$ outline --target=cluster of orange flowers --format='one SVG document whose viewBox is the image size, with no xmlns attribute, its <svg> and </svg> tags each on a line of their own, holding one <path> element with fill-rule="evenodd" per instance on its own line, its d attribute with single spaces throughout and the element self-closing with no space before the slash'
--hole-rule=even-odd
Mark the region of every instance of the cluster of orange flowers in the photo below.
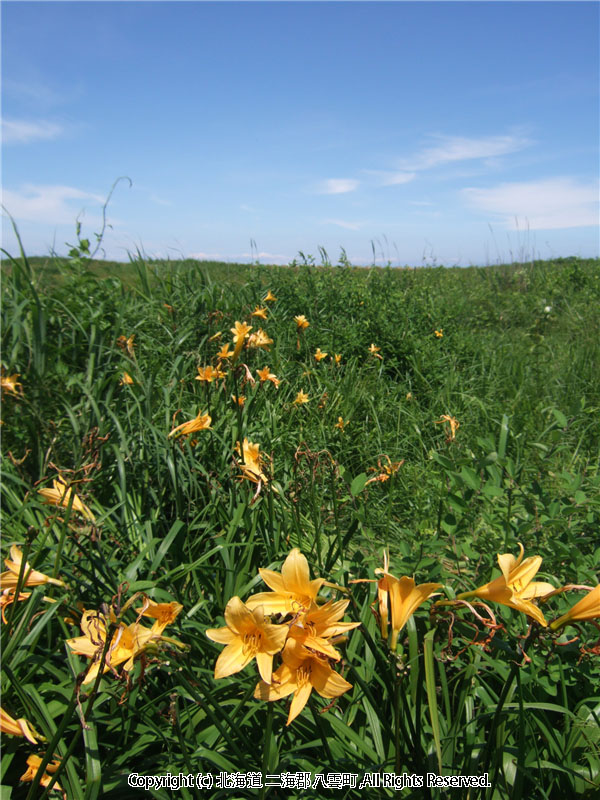
<svg viewBox="0 0 600 800">
<path fill-rule="evenodd" d="M 349 601 L 321 601 L 317 594 L 325 582 L 322 578 L 311 580 L 307 559 L 296 547 L 287 556 L 280 574 L 268 569 L 260 569 L 259 573 L 271 591 L 260 593 L 249 598 L 245 603 L 237 596 L 228 601 L 224 614 L 226 627 L 206 630 L 208 638 L 226 646 L 215 663 L 215 679 L 236 674 L 255 658 L 261 679 L 255 689 L 255 698 L 267 701 L 273 701 L 293 695 L 287 721 L 288 725 L 298 716 L 306 704 L 313 689 L 323 698 L 334 699 L 352 687 L 332 666 L 341 662 L 341 655 L 334 645 L 345 638 L 346 633 L 361 623 L 341 622 Z M 273 671 L 273 658 L 279 654 L 282 664 Z"/>
</svg>

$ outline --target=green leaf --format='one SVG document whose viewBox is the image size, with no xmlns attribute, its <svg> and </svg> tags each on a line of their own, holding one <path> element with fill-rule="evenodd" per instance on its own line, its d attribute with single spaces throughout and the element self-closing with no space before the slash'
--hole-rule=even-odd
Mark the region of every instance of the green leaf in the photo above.
<svg viewBox="0 0 600 800">
<path fill-rule="evenodd" d="M 353 479 L 350 488 L 351 495 L 355 497 L 364 489 L 368 478 L 366 473 L 361 473 Z"/>
</svg>

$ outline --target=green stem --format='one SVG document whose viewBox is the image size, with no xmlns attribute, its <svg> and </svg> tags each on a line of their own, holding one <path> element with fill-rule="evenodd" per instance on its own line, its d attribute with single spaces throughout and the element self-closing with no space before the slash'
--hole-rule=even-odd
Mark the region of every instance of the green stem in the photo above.
<svg viewBox="0 0 600 800">
<path fill-rule="evenodd" d="M 268 773 L 270 761 L 272 731 L 273 709 L 273 702 L 267 702 L 267 715 L 263 750 L 262 769 L 262 784 L 259 796 L 259 800 L 264 800 L 266 791 L 266 777 Z"/>
</svg>

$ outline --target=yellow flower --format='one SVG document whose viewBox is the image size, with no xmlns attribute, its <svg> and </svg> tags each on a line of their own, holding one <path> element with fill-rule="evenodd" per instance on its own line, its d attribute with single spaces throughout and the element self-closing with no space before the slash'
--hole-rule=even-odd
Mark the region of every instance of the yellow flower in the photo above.
<svg viewBox="0 0 600 800">
<path fill-rule="evenodd" d="M 306 704 L 313 689 L 322 697 L 330 699 L 340 696 L 353 686 L 331 668 L 327 658 L 307 650 L 299 651 L 290 649 L 282 655 L 284 662 L 272 676 L 271 684 L 262 681 L 258 683 L 254 694 L 254 698 L 269 701 L 273 701 L 293 694 L 287 722 L 287 726 L 298 716 Z"/>
<path fill-rule="evenodd" d="M 293 318 L 297 325 L 298 331 L 304 330 L 308 327 L 310 323 L 306 319 L 305 315 L 297 315 Z"/>
<path fill-rule="evenodd" d="M 331 357 L 331 361 L 335 363 L 335 364 L 339 366 L 340 362 L 341 364 L 342 355 L 340 354 L 333 354 L 335 355 Z"/>
<path fill-rule="evenodd" d="M 317 348 L 317 349 L 314 355 L 315 359 L 319 362 L 323 359 L 327 357 L 328 354 L 326 352 L 322 352 L 320 348 Z"/>
<path fill-rule="evenodd" d="M 20 374 L 6 375 L 3 367 L 0 378 L 0 384 L 2 392 L 6 392 L 16 396 L 22 396 L 23 394 L 22 384 L 17 380 L 20 376 Z"/>
<path fill-rule="evenodd" d="M 229 347 L 229 343 L 222 344 L 221 350 L 217 354 L 217 358 L 222 359 L 228 359 L 233 355 L 233 351 L 230 351 Z"/>
<path fill-rule="evenodd" d="M 450 431 L 448 435 L 448 441 L 451 441 L 455 439 L 457 429 L 461 426 L 460 425 L 456 418 L 446 414 L 443 414 L 440 420 L 435 421 L 435 424 L 443 424 L 447 422 L 450 426 Z"/>
<path fill-rule="evenodd" d="M 282 614 L 295 613 L 308 609 L 315 600 L 319 590 L 325 581 L 322 577 L 311 581 L 307 558 L 295 547 L 288 555 L 282 566 L 281 575 L 269 569 L 259 568 L 259 572 L 263 580 L 273 591 L 255 594 L 246 601 L 246 605 L 252 609 L 262 605 L 265 614 L 284 613 Z"/>
<path fill-rule="evenodd" d="M 245 404 L 246 398 L 244 395 L 237 396 L 233 394 L 231 394 L 231 398 L 233 402 L 238 404 L 242 409 Z"/>
<path fill-rule="evenodd" d="M 239 465 L 242 472 L 241 479 L 245 478 L 256 484 L 260 482 L 264 483 L 268 483 L 268 478 L 262 471 L 262 458 L 259 444 L 249 442 L 247 438 L 244 438 L 243 445 L 243 463 Z M 239 441 L 236 445 L 236 452 L 241 453 Z"/>
<path fill-rule="evenodd" d="M 503 575 L 475 590 L 457 595 L 457 600 L 469 599 L 475 597 L 502 604 L 522 612 L 536 620 L 542 626 L 546 627 L 547 623 L 540 609 L 530 601 L 536 598 L 542 597 L 554 591 L 552 584 L 544 582 L 532 582 L 542 563 L 542 556 L 533 556 L 523 560 L 524 550 L 523 545 L 519 543 L 520 553 L 517 559 L 511 554 L 498 555 L 498 562 Z"/>
<path fill-rule="evenodd" d="M 122 375 L 122 377 L 120 381 L 120 385 L 133 385 L 134 381 L 130 375 L 125 371 L 124 371 Z"/>
<path fill-rule="evenodd" d="M 388 572 L 388 555 L 384 552 L 384 568 L 375 568 L 375 574 L 383 574 L 378 581 L 378 597 L 381 631 L 383 639 L 387 638 L 388 630 L 388 604 L 391 615 L 391 633 L 390 648 L 395 651 L 399 632 L 421 604 L 427 600 L 433 592 L 442 587 L 440 583 L 429 583 L 417 585 L 412 578 L 404 576 L 399 579 Z"/>
<path fill-rule="evenodd" d="M 412 392 L 408 392 L 406 395 L 406 399 L 407 401 L 411 401 L 413 399 L 413 395 Z"/>
<path fill-rule="evenodd" d="M 207 630 L 206 634 L 211 640 L 227 645 L 218 658 L 215 667 L 215 679 L 229 676 L 243 669 L 255 657 L 261 677 L 268 685 L 271 681 L 273 656 L 283 648 L 288 631 L 288 626 L 272 624 L 266 620 L 261 606 L 250 610 L 236 595 L 228 602 L 225 611 L 225 619 L 227 627 Z"/>
<path fill-rule="evenodd" d="M 434 335 L 438 338 L 443 338 L 443 329 L 439 329 L 434 331 Z"/>
<path fill-rule="evenodd" d="M 135 335 L 131 335 L 128 339 L 124 335 L 120 335 L 117 340 L 117 344 L 121 349 L 126 350 L 129 355 L 132 359 L 135 357 L 134 348 L 134 341 Z"/>
<path fill-rule="evenodd" d="M 148 629 L 136 622 L 129 625 L 119 623 L 112 637 L 107 651 L 103 669 L 103 673 L 122 664 L 125 671 L 131 671 L 135 658 L 142 653 L 149 643 L 160 639 L 160 634 L 154 629 Z M 105 645 L 109 620 L 101 612 L 93 611 L 83 611 L 81 623 L 81 629 L 84 635 L 67 640 L 66 644 L 77 654 L 91 658 L 92 662 L 83 683 L 87 684 L 95 679 L 100 668 L 100 661 Z M 110 621 L 114 622 L 114 615 L 111 614 Z"/>
<path fill-rule="evenodd" d="M 215 378 L 215 371 L 213 367 L 209 365 L 210 366 L 199 367 L 197 368 L 198 374 L 195 378 L 195 380 L 205 382 L 211 383 Z"/>
<path fill-rule="evenodd" d="M 44 488 L 37 491 L 44 499 L 44 503 L 68 508 L 72 500 L 72 509 L 79 512 L 90 521 L 95 522 L 95 518 L 91 511 L 67 485 L 64 479 L 59 474 L 58 478 L 53 480 L 53 488 Z"/>
<path fill-rule="evenodd" d="M 137 613 L 145 617 L 149 617 L 155 619 L 152 629 L 154 633 L 162 634 L 166 626 L 173 623 L 183 608 L 182 605 L 174 601 L 166 603 L 157 603 L 147 598 L 144 606 L 140 609 L 136 609 Z"/>
<path fill-rule="evenodd" d="M 250 348 L 263 348 L 268 349 L 269 345 L 273 343 L 273 341 L 264 330 L 259 328 L 255 333 L 249 336 L 247 346 Z"/>
<path fill-rule="evenodd" d="M 28 767 L 25 773 L 21 776 L 20 780 L 24 782 L 33 782 L 40 766 L 42 762 L 42 758 L 32 753 L 27 759 L 27 763 Z M 42 787 L 48 786 L 52 779 L 52 774 L 57 771 L 60 765 L 60 759 L 56 759 L 47 764 L 44 773 L 41 778 L 40 783 Z M 59 783 L 55 782 L 52 788 L 63 793 L 63 797 L 67 797 Z"/>
<path fill-rule="evenodd" d="M 14 719 L 2 708 L 0 708 L 0 731 L 4 734 L 15 736 L 24 736 L 31 744 L 36 744 L 38 739 L 42 738 L 35 730 L 31 724 L 25 718 Z"/>
<path fill-rule="evenodd" d="M 273 373 L 271 373 L 268 366 L 266 366 L 261 370 L 257 370 L 257 374 L 261 382 L 270 381 L 278 388 L 280 381 Z"/>
<path fill-rule="evenodd" d="M 271 290 L 268 290 L 267 294 L 264 299 L 264 302 L 272 302 L 277 300 L 277 298 L 272 294 Z"/>
<path fill-rule="evenodd" d="M 309 400 L 309 396 L 302 390 L 300 390 L 297 394 L 296 398 L 293 402 L 298 405 L 306 404 Z"/>
<path fill-rule="evenodd" d="M 246 324 L 248 323 L 236 321 L 235 326 L 230 329 L 233 335 L 233 342 L 235 346 L 232 356 L 232 361 L 235 361 L 239 355 L 246 339 L 253 327 Z"/>
<path fill-rule="evenodd" d="M 343 639 L 345 633 L 359 626 L 361 622 L 351 622 L 345 623 L 338 621 L 343 617 L 350 600 L 335 601 L 329 600 L 324 605 L 318 606 L 313 601 L 307 611 L 295 619 L 290 627 L 286 651 L 301 646 L 317 652 L 334 660 L 340 660 L 340 655 L 331 642 L 337 639 Z"/>
<path fill-rule="evenodd" d="M 259 317 L 266 320 L 267 318 L 267 313 L 268 309 L 265 307 L 261 307 L 257 305 L 254 310 L 251 314 L 251 316 L 255 317 Z"/>
<path fill-rule="evenodd" d="M 168 435 L 169 438 L 175 435 L 179 436 L 184 435 L 201 430 L 210 429 L 212 418 L 207 414 L 203 415 L 200 410 L 196 418 L 180 425 L 174 428 Z"/>
<path fill-rule="evenodd" d="M 336 423 L 334 427 L 339 429 L 343 432 L 345 428 L 345 427 L 348 423 L 348 421 L 343 421 L 343 417 L 339 416 L 338 418 L 338 422 Z"/>
<path fill-rule="evenodd" d="M 598 618 L 600 617 L 600 584 L 591 590 L 566 613 L 557 619 L 550 623 L 550 629 L 555 630 L 574 621 L 586 621 Z"/>
<path fill-rule="evenodd" d="M 8 568 L 8 572 L 3 572 L 0 576 L 0 589 L 4 590 L 16 588 L 22 565 L 23 553 L 17 544 L 11 546 L 10 551 L 10 558 L 5 559 L 5 564 Z M 26 561 L 24 568 L 24 573 L 23 586 L 34 586 L 49 583 L 61 586 L 65 586 L 64 582 L 58 579 L 52 578 L 42 573 L 32 569 Z"/>
<path fill-rule="evenodd" d="M 369 348 L 369 352 L 374 356 L 382 360 L 382 356 L 379 353 L 379 352 L 381 348 L 376 346 L 372 343 L 371 344 Z"/>
<path fill-rule="evenodd" d="M 222 331 L 217 331 L 216 333 L 209 337 L 208 341 L 210 342 L 218 340 L 222 335 Z"/>
<path fill-rule="evenodd" d="M 4 624 L 7 624 L 6 613 L 6 608 L 16 600 L 21 601 L 27 600 L 31 595 L 31 593 L 26 593 L 20 592 L 18 598 L 16 598 L 14 589 L 6 588 L 0 595 L 0 605 L 1 617 Z"/>
</svg>

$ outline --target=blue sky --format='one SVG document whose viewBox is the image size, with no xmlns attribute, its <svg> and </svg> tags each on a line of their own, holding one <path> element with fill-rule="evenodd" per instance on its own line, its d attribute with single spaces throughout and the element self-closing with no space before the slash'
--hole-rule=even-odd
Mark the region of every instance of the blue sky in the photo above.
<svg viewBox="0 0 600 800">
<path fill-rule="evenodd" d="M 598 256 L 599 100 L 599 4 L 590 2 L 26 2 L 2 2 L 3 203 L 16 220 L 28 254 L 66 253 L 79 214 L 84 236 L 100 231 L 102 205 L 117 177 L 129 176 L 117 186 L 107 210 L 106 257 L 124 260 L 138 248 L 150 257 L 189 257 L 285 264 L 302 252 L 318 257 L 321 246 L 335 263 L 343 247 L 353 264 L 377 263 L 466 265 L 495 263 L 525 257 Z M 15 237 L 3 218 L 3 247 L 16 253 Z"/>
</svg>

